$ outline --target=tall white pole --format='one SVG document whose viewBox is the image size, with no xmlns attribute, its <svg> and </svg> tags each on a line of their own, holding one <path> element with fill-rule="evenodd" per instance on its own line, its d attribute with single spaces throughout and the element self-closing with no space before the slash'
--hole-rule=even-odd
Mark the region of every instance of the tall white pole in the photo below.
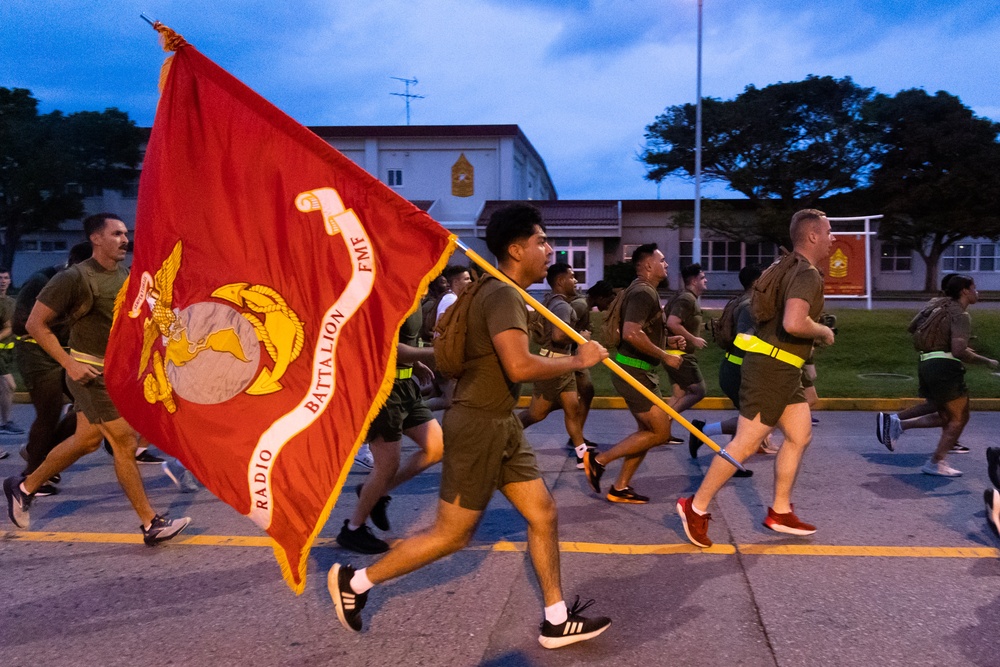
<svg viewBox="0 0 1000 667">
<path fill-rule="evenodd" d="M 701 90 L 702 72 L 702 12 L 703 0 L 698 0 L 697 37 L 697 92 L 695 142 L 695 189 L 694 212 L 694 233 L 692 247 L 692 263 L 701 263 L 701 181 L 702 159 L 702 94 Z"/>
</svg>

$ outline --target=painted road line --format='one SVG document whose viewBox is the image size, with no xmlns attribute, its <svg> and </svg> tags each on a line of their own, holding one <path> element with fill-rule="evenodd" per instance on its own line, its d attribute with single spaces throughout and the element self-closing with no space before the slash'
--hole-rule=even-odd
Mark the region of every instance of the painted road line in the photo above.
<svg viewBox="0 0 1000 667">
<path fill-rule="evenodd" d="M 985 559 L 1000 558 L 1000 549 L 987 547 L 878 546 L 848 545 L 716 544 L 707 550 L 685 543 L 659 544 L 615 544 L 584 542 L 560 542 L 560 552 L 605 555 L 668 555 L 701 553 L 713 555 L 731 555 L 790 556 Z M 10 542 L 58 542 L 104 544 L 142 544 L 142 535 L 135 533 L 101 533 L 0 531 L 0 540 Z M 273 547 L 272 539 L 263 536 L 184 535 L 171 540 L 172 545 L 252 548 Z M 499 541 L 495 543 L 471 544 L 464 550 L 500 552 L 526 552 L 526 542 Z M 312 546 L 319 548 L 336 548 L 335 538 L 317 538 Z"/>
</svg>

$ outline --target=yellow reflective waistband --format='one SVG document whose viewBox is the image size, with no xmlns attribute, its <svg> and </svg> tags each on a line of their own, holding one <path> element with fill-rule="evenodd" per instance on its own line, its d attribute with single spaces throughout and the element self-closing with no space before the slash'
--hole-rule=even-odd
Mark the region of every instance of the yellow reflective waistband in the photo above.
<svg viewBox="0 0 1000 667">
<path fill-rule="evenodd" d="M 686 353 L 682 350 L 672 349 L 668 349 L 664 350 L 667 354 L 677 356 L 682 356 Z"/>
<path fill-rule="evenodd" d="M 412 377 L 413 373 L 413 368 L 403 368 L 401 369 L 397 369 L 395 375 L 396 379 L 408 379 Z"/>
<path fill-rule="evenodd" d="M 742 365 L 743 361 L 743 357 L 735 355 L 730 353 L 725 353 L 725 359 L 732 363 L 736 365 Z"/>
<path fill-rule="evenodd" d="M 14 342 L 9 342 L 7 343 L 0 343 L 0 350 L 7 349 L 13 349 L 14 345 Z"/>
<path fill-rule="evenodd" d="M 104 365 L 104 357 L 101 357 L 80 352 L 76 350 L 70 349 L 70 356 L 76 361 L 94 366 L 103 369 Z"/>
<path fill-rule="evenodd" d="M 545 348 L 539 349 L 539 355 L 552 358 L 573 356 L 568 353 L 561 353 L 552 351 Z"/>
<path fill-rule="evenodd" d="M 745 351 L 769 356 L 800 369 L 805 364 L 805 360 L 793 354 L 776 347 L 757 337 L 747 334 L 738 334 L 734 342 L 736 347 Z"/>
<path fill-rule="evenodd" d="M 959 361 L 954 355 L 949 352 L 941 351 L 933 351 L 931 352 L 921 353 L 919 359 L 920 361 L 924 361 L 932 359 L 949 359 Z"/>
<path fill-rule="evenodd" d="M 620 353 L 616 353 L 615 360 L 618 363 L 643 370 L 648 371 L 653 368 L 652 364 L 635 358 L 629 357 Z"/>
</svg>

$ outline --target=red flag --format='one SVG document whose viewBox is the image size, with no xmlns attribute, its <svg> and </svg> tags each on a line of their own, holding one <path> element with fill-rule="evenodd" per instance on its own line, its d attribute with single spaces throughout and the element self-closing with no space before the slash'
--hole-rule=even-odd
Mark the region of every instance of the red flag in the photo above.
<svg viewBox="0 0 1000 667">
<path fill-rule="evenodd" d="M 108 390 L 123 416 L 142 434 L 184 463 L 213 493 L 268 531 L 286 582 L 298 593 L 303 591 L 309 548 L 328 517 L 346 477 L 348 464 L 394 381 L 397 331 L 452 252 L 454 238 L 439 224 L 186 44 L 172 56 L 147 150 L 140 185 L 132 272 L 110 336 L 106 369 Z"/>
</svg>

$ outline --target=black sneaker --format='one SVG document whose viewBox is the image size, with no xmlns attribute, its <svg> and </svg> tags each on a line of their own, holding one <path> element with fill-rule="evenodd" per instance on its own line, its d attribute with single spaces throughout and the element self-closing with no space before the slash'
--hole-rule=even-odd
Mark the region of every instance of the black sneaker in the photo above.
<svg viewBox="0 0 1000 667">
<path fill-rule="evenodd" d="M 576 460 L 576 468 L 580 470 L 585 470 L 584 458 L 577 453 L 575 447 L 573 453 Z M 594 450 L 596 454 L 597 445 L 585 440 L 586 451 Z"/>
<path fill-rule="evenodd" d="M 33 495 L 37 497 L 42 497 L 56 495 L 60 492 L 59 488 L 54 485 L 50 483 L 45 483 L 40 486 Z"/>
<path fill-rule="evenodd" d="M 612 485 L 606 497 L 608 501 L 619 503 L 644 504 L 648 503 L 650 499 L 646 496 L 637 493 L 632 487 L 628 486 L 624 489 L 619 490 Z"/>
<path fill-rule="evenodd" d="M 611 619 L 604 617 L 587 618 L 579 615 L 594 603 L 592 599 L 581 605 L 577 595 L 575 602 L 568 610 L 568 618 L 563 624 L 553 625 L 546 620 L 540 626 L 539 644 L 548 649 L 554 649 L 574 643 L 591 639 L 605 631 L 611 624 Z"/>
<path fill-rule="evenodd" d="M 25 493 L 19 488 L 23 478 L 17 477 L 9 477 L 3 480 L 3 490 L 7 501 L 8 515 L 10 519 L 15 526 L 26 529 L 30 527 L 30 516 L 29 512 L 31 503 L 34 495 Z"/>
<path fill-rule="evenodd" d="M 4 450 L 0 450 L 0 461 L 9 457 L 9 452 L 8 452 Z"/>
<path fill-rule="evenodd" d="M 144 541 L 147 546 L 153 546 L 157 544 L 171 539 L 184 530 L 189 524 L 191 520 L 189 517 L 183 517 L 176 519 L 168 519 L 164 516 L 158 514 L 154 516 L 149 529 L 142 527 Z"/>
<path fill-rule="evenodd" d="M 344 548 L 358 553 L 367 554 L 377 554 L 386 552 L 389 548 L 388 544 L 384 541 L 374 536 L 367 524 L 361 526 L 356 530 L 350 530 L 348 526 L 349 520 L 345 519 L 343 527 L 336 539 L 337 543 Z"/>
<path fill-rule="evenodd" d="M 962 454 L 971 452 L 970 448 L 961 444 L 956 442 L 956 444 L 950 449 L 950 453 L 955 454 Z"/>
<path fill-rule="evenodd" d="M 165 461 L 163 458 L 153 455 L 148 449 L 144 449 L 143 451 L 136 454 L 135 459 L 138 464 L 161 464 Z"/>
<path fill-rule="evenodd" d="M 334 603 L 338 619 L 345 628 L 357 632 L 362 630 L 363 622 L 361 616 L 361 611 L 366 605 L 368 593 L 355 593 L 349 584 L 355 573 L 355 569 L 350 565 L 342 565 L 335 563 L 328 573 L 328 590 Z"/>
<path fill-rule="evenodd" d="M 987 447 L 986 455 L 988 466 L 988 475 L 995 488 L 1000 488 L 1000 448 L 996 447 Z"/>
<path fill-rule="evenodd" d="M 369 516 L 373 524 L 382 531 L 386 531 L 390 530 L 390 525 L 387 514 L 387 509 L 392 497 L 390 495 L 381 496 L 372 509 Z M 356 494 L 360 499 L 363 484 L 359 484 L 356 488 Z"/>
<path fill-rule="evenodd" d="M 685 443 L 682 439 L 672 435 L 670 435 L 667 440 L 665 444 L 670 445 L 679 445 Z"/>
<path fill-rule="evenodd" d="M 738 469 L 734 472 L 734 477 L 739 478 L 748 478 L 753 476 L 753 471 L 749 469 L 742 470 Z"/>
<path fill-rule="evenodd" d="M 12 421 L 8 421 L 0 425 L 0 429 L 3 433 L 12 434 L 21 434 L 25 433 L 25 430 Z M 1 459 L 6 457 L 0 457 Z"/>
<path fill-rule="evenodd" d="M 587 480 L 594 492 L 600 494 L 600 480 L 606 468 L 596 460 L 597 450 L 588 450 L 585 455 L 584 460 L 585 471 Z"/>
<path fill-rule="evenodd" d="M 984 491 L 984 498 L 986 506 L 986 515 L 990 528 L 997 537 L 1000 538 L 1000 491 L 993 488 Z"/>
<path fill-rule="evenodd" d="M 61 473 L 58 473 L 49 478 L 49 482 L 53 484 L 57 484 L 61 483 Z"/>
<path fill-rule="evenodd" d="M 690 457 L 693 459 L 697 459 L 697 452 L 703 443 L 693 431 L 689 436 L 688 444 Z M 698 430 L 703 432 L 706 422 L 699 420 L 692 420 L 691 424 Z"/>
</svg>

